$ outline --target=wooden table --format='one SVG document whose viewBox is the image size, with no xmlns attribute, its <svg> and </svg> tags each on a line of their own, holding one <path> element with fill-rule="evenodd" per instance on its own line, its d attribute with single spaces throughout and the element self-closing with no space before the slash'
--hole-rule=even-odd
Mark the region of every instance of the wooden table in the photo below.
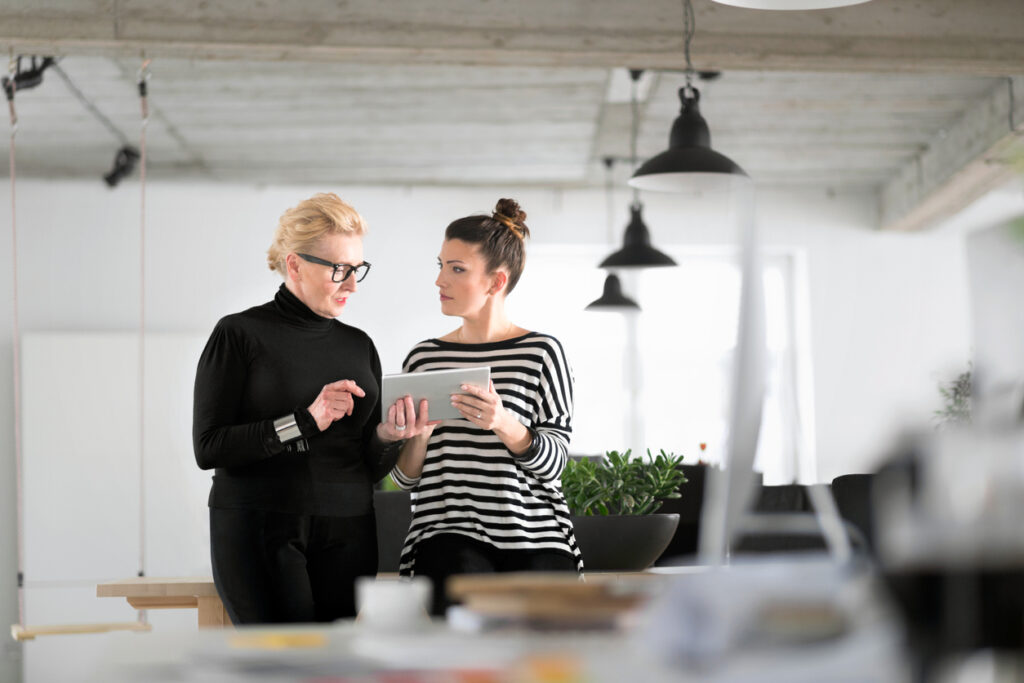
<svg viewBox="0 0 1024 683">
<path fill-rule="evenodd" d="M 225 610 L 211 577 L 137 577 L 97 584 L 97 597 L 125 597 L 129 604 L 136 609 L 169 609 L 196 608 L 198 612 L 198 628 L 221 628 L 231 626 L 231 622 Z"/>
</svg>

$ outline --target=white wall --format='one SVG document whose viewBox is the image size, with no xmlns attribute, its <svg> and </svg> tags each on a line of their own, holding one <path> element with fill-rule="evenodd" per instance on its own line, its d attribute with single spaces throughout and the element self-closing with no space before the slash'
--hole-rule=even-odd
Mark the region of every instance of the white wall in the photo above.
<svg viewBox="0 0 1024 683">
<path fill-rule="evenodd" d="M 769 194 L 759 197 L 758 216 L 764 244 L 804 248 L 808 261 L 818 464 L 821 479 L 870 468 L 896 431 L 908 422 L 925 423 L 938 405 L 937 383 L 965 367 L 970 348 L 962 229 L 941 229 L 922 234 L 881 234 L 870 229 L 877 208 L 870 193 L 833 195 L 822 193 L 800 195 Z M 457 216 L 489 210 L 498 196 L 514 195 L 528 212 L 535 245 L 607 244 L 603 194 L 590 191 L 570 191 L 356 187 L 336 190 L 362 212 L 371 226 L 364 253 L 374 269 L 351 303 L 344 319 L 369 331 L 379 347 L 386 372 L 397 369 L 406 351 L 417 340 L 450 330 L 456 323 L 439 315 L 434 287 L 435 258 L 445 224 Z M 265 188 L 213 183 L 151 183 L 147 199 L 147 325 L 152 332 L 207 334 L 220 316 L 270 299 L 279 281 L 264 265 L 265 250 L 279 214 L 300 199 L 324 188 Z M 18 188 L 21 331 L 132 331 L 138 323 L 138 185 L 132 182 L 110 191 L 97 182 L 20 181 Z M 645 195 L 645 217 L 658 245 L 721 245 L 734 240 L 732 215 L 705 198 Z M 0 623 L 16 622 L 15 581 L 14 479 L 10 361 L 0 363 L 0 428 L 7 437 L 0 442 L 0 502 Z M 0 276 L 0 352 L 9 360 L 11 344 L 10 279 Z M 12 679 L 17 649 L 9 646 L 0 679 Z M 0 234 L 0 264 L 11 262 L 7 229 Z M 618 194 L 616 225 L 625 226 L 627 195 Z"/>
</svg>

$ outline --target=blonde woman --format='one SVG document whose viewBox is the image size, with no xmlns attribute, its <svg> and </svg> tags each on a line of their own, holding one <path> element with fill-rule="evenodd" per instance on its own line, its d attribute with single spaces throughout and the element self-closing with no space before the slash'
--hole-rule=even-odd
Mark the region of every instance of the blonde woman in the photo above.
<svg viewBox="0 0 1024 683">
<path fill-rule="evenodd" d="M 216 468 L 209 500 L 212 564 L 215 583 L 230 617 L 235 624 L 328 621 L 355 614 L 353 586 L 356 577 L 376 573 L 377 550 L 371 486 L 392 468 L 403 436 L 417 434 L 418 425 L 396 421 L 396 406 L 389 407 L 390 420 L 382 423 L 379 396 L 381 366 L 374 344 L 363 331 L 336 320 L 371 267 L 363 258 L 364 222 L 359 214 L 334 194 L 317 194 L 282 214 L 266 261 L 285 280 L 271 301 L 219 320 L 199 360 L 195 384 L 193 434 L 195 457 L 201 469 Z"/>
</svg>

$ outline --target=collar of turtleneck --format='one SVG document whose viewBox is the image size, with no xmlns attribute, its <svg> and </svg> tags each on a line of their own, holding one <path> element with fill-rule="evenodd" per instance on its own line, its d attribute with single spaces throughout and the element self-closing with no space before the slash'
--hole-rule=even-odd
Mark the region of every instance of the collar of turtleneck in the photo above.
<svg viewBox="0 0 1024 683">
<path fill-rule="evenodd" d="M 282 283 L 274 299 L 274 305 L 287 322 L 304 327 L 316 329 L 327 329 L 334 319 L 326 318 L 314 312 L 288 289 L 286 285 Z"/>
</svg>

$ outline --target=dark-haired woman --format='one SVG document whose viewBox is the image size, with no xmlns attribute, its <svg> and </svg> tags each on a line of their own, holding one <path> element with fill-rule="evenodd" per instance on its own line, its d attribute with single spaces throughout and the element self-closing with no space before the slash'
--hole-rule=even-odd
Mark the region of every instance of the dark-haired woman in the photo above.
<svg viewBox="0 0 1024 683">
<path fill-rule="evenodd" d="M 406 372 L 489 365 L 492 379 L 489 388 L 463 386 L 466 395 L 453 395 L 452 402 L 464 419 L 445 420 L 427 427 L 406 442 L 391 476 L 400 487 L 412 490 L 413 517 L 401 558 L 401 573 L 429 576 L 434 582 L 433 612 L 440 615 L 446 607 L 445 580 L 454 574 L 517 571 L 582 571 L 582 564 L 560 483 L 570 437 L 573 403 L 573 379 L 561 344 L 552 336 L 526 330 L 509 321 L 504 300 L 517 284 L 525 264 L 526 215 L 514 200 L 501 199 L 492 215 L 475 215 L 456 220 L 447 227 L 439 258 L 438 286 L 443 314 L 462 318 L 462 325 L 446 335 L 416 344 L 403 363 Z M 403 422 L 417 424 L 417 415 L 398 415 Z"/>
</svg>

